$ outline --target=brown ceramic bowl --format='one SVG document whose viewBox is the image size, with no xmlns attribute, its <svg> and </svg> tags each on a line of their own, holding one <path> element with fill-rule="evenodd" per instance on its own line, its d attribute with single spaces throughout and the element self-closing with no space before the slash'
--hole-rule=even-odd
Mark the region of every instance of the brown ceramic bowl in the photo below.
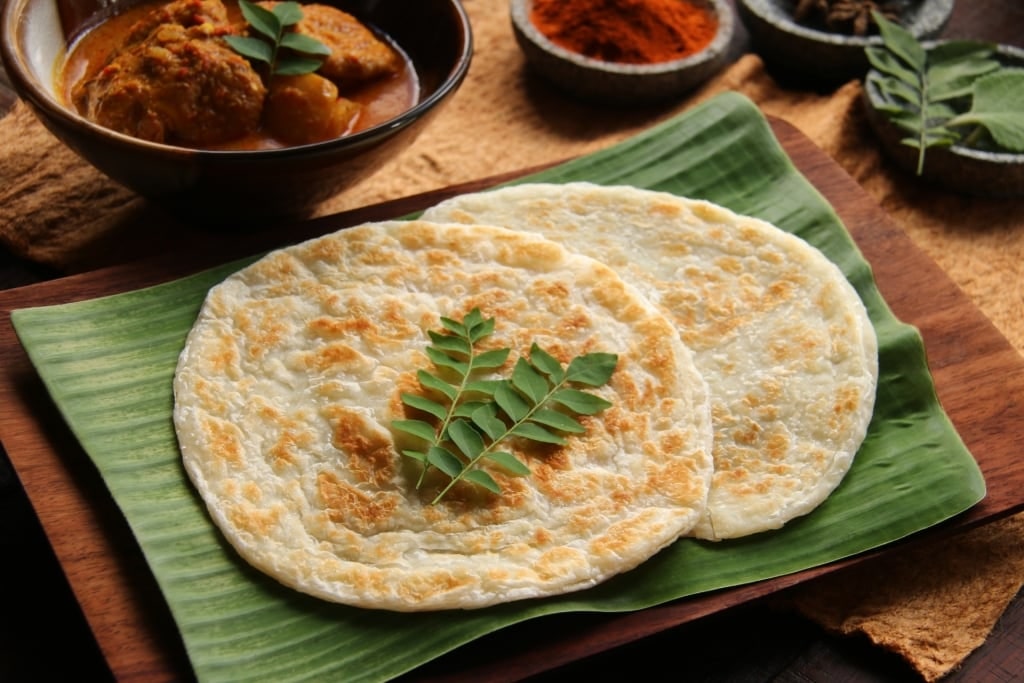
<svg viewBox="0 0 1024 683">
<path fill-rule="evenodd" d="M 710 44 L 699 52 L 683 59 L 653 64 L 624 64 L 601 61 L 571 51 L 555 44 L 537 29 L 530 19 L 533 4 L 532 0 L 511 0 L 510 9 L 514 34 L 531 69 L 544 79 L 572 96 L 602 104 L 639 105 L 670 99 L 692 90 L 720 70 L 730 57 L 728 52 L 734 33 L 734 13 L 728 0 L 693 0 L 708 7 L 718 18 L 718 31 Z"/>
<path fill-rule="evenodd" d="M 170 211 L 191 220 L 243 227 L 250 223 L 309 215 L 317 204 L 370 175 L 412 142 L 444 102 L 462 83 L 472 58 L 472 34 L 467 15 L 458 0 L 319 0 L 336 5 L 385 32 L 410 56 L 420 78 L 421 92 L 419 103 L 394 119 L 349 136 L 318 143 L 279 149 L 251 151 L 203 151 L 146 142 L 97 126 L 63 105 L 55 93 L 54 72 L 69 42 L 99 17 L 140 2 L 136 0 L 7 0 L 0 25 L 0 52 L 14 87 L 48 129 L 73 150 L 105 174 Z"/>
</svg>

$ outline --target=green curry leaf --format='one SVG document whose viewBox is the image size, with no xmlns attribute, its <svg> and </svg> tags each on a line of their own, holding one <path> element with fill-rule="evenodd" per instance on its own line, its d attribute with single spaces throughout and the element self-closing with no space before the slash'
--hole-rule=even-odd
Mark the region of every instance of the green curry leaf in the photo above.
<svg viewBox="0 0 1024 683">
<path fill-rule="evenodd" d="M 248 0 L 240 0 L 239 4 L 243 17 L 255 31 L 272 40 L 276 41 L 283 30 L 284 25 L 277 14 L 259 5 Z"/>
<path fill-rule="evenodd" d="M 257 38 L 242 36 L 226 35 L 224 39 L 230 47 L 244 57 L 269 64 L 273 61 L 274 55 L 272 46 L 263 40 Z"/>
<path fill-rule="evenodd" d="M 289 76 L 301 75 L 315 72 L 322 65 L 322 60 L 313 58 L 303 57 L 279 57 L 274 72 L 275 75 Z"/>
<path fill-rule="evenodd" d="M 293 32 L 283 34 L 280 43 L 281 46 L 304 54 L 311 55 L 326 56 L 330 55 L 331 51 L 326 45 L 309 35 Z"/>
<path fill-rule="evenodd" d="M 951 118 L 947 125 L 952 127 L 976 124 L 985 128 L 1000 147 L 1012 152 L 1024 152 L 1024 69 L 1017 68 L 1001 70 L 987 75 L 973 83 L 971 109 L 967 112 Z"/>
<path fill-rule="evenodd" d="M 330 48 L 314 37 L 293 30 L 303 17 L 301 6 L 295 2 L 280 2 L 271 10 L 248 0 L 239 0 L 239 5 L 243 16 L 255 35 L 251 36 L 225 36 L 224 40 L 230 47 L 242 56 L 268 65 L 269 76 L 280 75 L 300 75 L 314 72 L 320 68 L 324 58 L 330 54 Z"/>
<path fill-rule="evenodd" d="M 500 451 L 488 453 L 487 457 L 488 461 L 496 464 L 515 476 L 526 476 L 530 474 L 529 468 L 513 455 L 507 452 Z"/>
<path fill-rule="evenodd" d="M 282 26 L 291 26 L 298 23 L 303 17 L 303 13 L 300 5 L 296 2 L 290 0 L 277 3 L 270 11 Z"/>
<path fill-rule="evenodd" d="M 529 358 L 518 358 L 508 379 L 476 379 L 473 374 L 503 367 L 511 352 L 509 348 L 481 350 L 476 346 L 496 328 L 494 318 L 484 319 L 479 309 L 473 309 L 462 322 L 442 317 L 443 331 L 428 331 L 431 343 L 424 352 L 437 368 L 437 372 L 420 371 L 416 374 L 426 395 L 402 393 L 402 404 L 435 418 L 436 426 L 419 419 L 392 421 L 392 428 L 426 442 L 426 450 L 405 450 L 401 452 L 422 466 L 417 487 L 421 487 L 428 469 L 432 467 L 450 478 L 433 500 L 437 504 L 459 480 L 472 483 L 498 494 L 502 490 L 494 477 L 482 468 L 485 463 L 495 465 L 511 476 L 528 476 L 531 469 L 514 455 L 497 447 L 511 437 L 558 446 L 567 443 L 563 434 L 582 434 L 586 429 L 574 415 L 593 415 L 610 406 L 611 402 L 569 384 L 598 387 L 609 381 L 619 360 L 615 354 L 591 353 L 573 358 L 567 367 L 536 344 L 531 345 Z"/>
<path fill-rule="evenodd" d="M 918 150 L 917 174 L 923 173 L 926 149 L 933 147 L 954 145 L 978 136 L 971 128 L 985 127 L 997 144 L 1011 151 L 1024 149 L 1024 83 L 1019 75 L 1002 78 L 993 46 L 975 41 L 946 41 L 926 50 L 910 32 L 875 12 L 875 17 L 883 39 L 883 45 L 866 47 L 866 56 L 875 71 L 868 75 L 868 86 L 876 89 L 883 101 L 877 108 L 895 125 L 908 134 L 901 142 Z"/>
<path fill-rule="evenodd" d="M 979 77 L 997 70 L 1000 64 L 992 57 L 992 46 L 986 43 L 959 40 L 938 44 L 928 52 L 928 77 L 931 85 L 930 94 L 931 101 L 945 101 L 970 96 L 973 85 Z"/>
</svg>

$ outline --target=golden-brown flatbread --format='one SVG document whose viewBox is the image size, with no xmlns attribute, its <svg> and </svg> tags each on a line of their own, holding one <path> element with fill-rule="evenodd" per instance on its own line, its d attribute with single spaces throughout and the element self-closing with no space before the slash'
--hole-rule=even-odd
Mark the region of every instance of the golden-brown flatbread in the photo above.
<svg viewBox="0 0 1024 683">
<path fill-rule="evenodd" d="M 181 354 L 174 381 L 174 420 L 185 468 L 213 520 L 243 559 L 287 585 L 320 598 L 363 607 L 406 611 L 475 607 L 584 589 L 639 564 L 693 528 L 704 510 L 712 470 L 708 390 L 689 353 L 665 315 L 606 266 L 534 234 L 481 226 L 398 221 L 364 225 L 273 252 L 211 289 Z M 418 464 L 398 453 L 403 437 L 391 423 L 407 414 L 399 394 L 418 391 L 417 370 L 431 368 L 424 351 L 442 316 L 460 319 L 475 307 L 497 322 L 489 343 L 513 349 L 509 365 L 535 342 L 563 362 L 588 352 L 617 353 L 618 363 L 609 383 L 593 391 L 613 404 L 599 415 L 583 418 L 587 431 L 560 447 L 516 440 L 509 446 L 533 471 L 521 479 L 492 472 L 503 488 L 497 495 L 461 482 L 437 504 L 430 503 L 443 482 L 435 477 L 417 490 Z"/>
<path fill-rule="evenodd" d="M 668 313 L 710 387 L 712 407 L 715 471 L 707 509 L 692 534 L 717 541 L 777 528 L 817 507 L 836 488 L 852 464 L 872 416 L 877 378 L 877 343 L 874 330 L 859 296 L 837 267 L 810 244 L 762 220 L 741 216 L 714 204 L 631 187 L 604 187 L 588 183 L 520 185 L 454 198 L 422 214 L 429 220 L 492 224 L 540 234 L 609 265 Z"/>
</svg>

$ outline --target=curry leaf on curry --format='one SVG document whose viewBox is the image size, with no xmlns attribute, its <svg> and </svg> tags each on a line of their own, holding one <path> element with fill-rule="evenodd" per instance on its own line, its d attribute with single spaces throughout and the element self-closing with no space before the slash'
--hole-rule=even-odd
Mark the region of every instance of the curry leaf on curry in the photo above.
<svg viewBox="0 0 1024 683">
<path fill-rule="evenodd" d="M 419 384 L 429 395 L 402 393 L 402 403 L 437 420 L 436 426 L 422 419 L 393 420 L 392 426 L 397 430 L 427 443 L 424 450 L 404 449 L 402 454 L 420 463 L 421 471 L 417 487 L 422 486 L 427 471 L 432 467 L 450 478 L 431 502 L 438 503 L 457 482 L 464 480 L 498 494 L 502 491 L 496 479 L 481 466 L 485 461 L 512 476 L 529 476 L 530 468 L 513 454 L 498 448 L 510 437 L 557 445 L 566 443 L 563 434 L 579 434 L 586 430 L 574 415 L 593 415 L 612 405 L 605 399 L 569 385 L 599 387 L 610 380 L 618 361 L 616 354 L 590 353 L 573 358 L 567 367 L 536 344 L 532 344 L 528 358 L 518 358 L 509 379 L 476 379 L 476 372 L 494 370 L 504 365 L 512 350 L 503 348 L 480 351 L 478 344 L 493 332 L 496 320 L 485 317 L 475 308 L 461 321 L 442 317 L 443 331 L 428 331 L 432 343 L 424 350 L 438 372 L 418 371 Z"/>
<path fill-rule="evenodd" d="M 316 38 L 290 30 L 304 17 L 300 5 L 293 1 L 281 2 L 269 9 L 248 0 L 238 0 L 243 16 L 257 36 L 239 36 L 229 35 L 224 38 L 228 45 L 242 56 L 267 64 L 270 75 L 300 75 L 316 71 L 322 63 L 322 58 L 330 54 L 330 49 Z"/>
<path fill-rule="evenodd" d="M 272 46 L 263 40 L 256 38 L 241 36 L 229 36 L 224 38 L 234 50 L 245 57 L 270 64 L 274 56 Z"/>
</svg>

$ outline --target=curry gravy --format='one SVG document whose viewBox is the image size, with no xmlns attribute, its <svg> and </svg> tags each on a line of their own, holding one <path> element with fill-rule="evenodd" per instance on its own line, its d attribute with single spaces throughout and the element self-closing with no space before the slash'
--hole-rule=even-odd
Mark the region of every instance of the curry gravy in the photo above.
<svg viewBox="0 0 1024 683">
<path fill-rule="evenodd" d="M 165 1 L 145 2 L 130 8 L 99 23 L 82 34 L 69 48 L 67 57 L 57 73 L 58 91 L 65 107 L 76 110 L 71 93 L 76 84 L 92 77 L 110 61 L 132 26 Z M 346 135 L 373 127 L 396 117 L 416 104 L 419 96 L 419 81 L 410 58 L 390 38 L 378 31 L 373 30 L 379 37 L 393 47 L 400 56 L 403 66 L 397 74 L 360 85 L 354 89 L 346 91 L 339 86 L 339 95 L 361 104 L 361 109 Z M 205 148 L 227 150 L 254 150 L 282 148 L 288 146 L 264 132 L 258 131 L 253 134 Z M 236 0 L 223 0 L 231 23 L 244 21 Z"/>
</svg>

